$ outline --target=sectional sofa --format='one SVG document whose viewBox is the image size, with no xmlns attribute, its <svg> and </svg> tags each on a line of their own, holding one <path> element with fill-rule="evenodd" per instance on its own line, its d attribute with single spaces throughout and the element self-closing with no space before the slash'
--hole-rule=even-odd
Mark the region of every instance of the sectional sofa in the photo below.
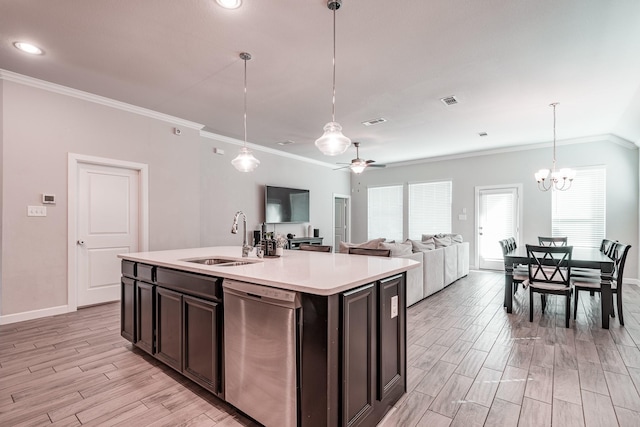
<svg viewBox="0 0 640 427">
<path fill-rule="evenodd" d="M 400 243 L 388 242 L 383 239 L 377 239 L 359 244 L 354 244 L 341 242 L 340 252 L 348 252 L 349 247 L 357 246 L 362 247 L 391 249 L 391 256 L 406 258 L 421 262 L 423 268 L 415 268 L 407 271 L 407 306 L 412 305 L 449 285 L 469 273 L 469 242 L 462 241 L 462 236 L 455 234 L 440 234 L 438 235 L 423 235 L 421 241 L 410 240 Z"/>
</svg>

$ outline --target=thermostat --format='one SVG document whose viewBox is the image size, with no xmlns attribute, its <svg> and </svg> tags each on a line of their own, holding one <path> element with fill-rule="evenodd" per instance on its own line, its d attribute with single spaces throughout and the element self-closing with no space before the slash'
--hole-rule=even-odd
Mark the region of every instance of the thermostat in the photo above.
<svg viewBox="0 0 640 427">
<path fill-rule="evenodd" d="M 42 203 L 45 204 L 55 204 L 55 194 L 42 194 Z"/>
</svg>

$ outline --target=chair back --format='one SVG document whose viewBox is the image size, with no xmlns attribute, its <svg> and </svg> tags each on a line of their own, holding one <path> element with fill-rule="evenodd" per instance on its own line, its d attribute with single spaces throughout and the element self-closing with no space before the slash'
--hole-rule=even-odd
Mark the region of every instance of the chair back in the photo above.
<svg viewBox="0 0 640 427">
<path fill-rule="evenodd" d="M 504 257 L 509 251 L 508 243 L 507 239 L 503 239 L 498 242 L 501 247 L 503 255 Z"/>
<path fill-rule="evenodd" d="M 362 255 L 375 256 L 386 257 L 390 257 L 391 249 L 380 249 L 366 248 L 350 247 L 348 254 Z"/>
<path fill-rule="evenodd" d="M 538 237 L 539 245 L 542 246 L 553 246 L 557 247 L 562 246 L 567 246 L 568 241 L 568 237 L 544 237 L 540 236 Z"/>
<path fill-rule="evenodd" d="M 327 245 L 320 245 L 304 244 L 300 244 L 299 246 L 299 250 L 306 251 L 324 252 L 329 253 L 332 251 L 332 247 Z"/>
<path fill-rule="evenodd" d="M 601 243 L 600 250 L 600 251 L 606 255 L 611 257 L 611 252 L 612 252 L 614 248 L 614 244 L 618 242 L 616 239 L 616 241 L 605 239 L 603 239 Z"/>
<path fill-rule="evenodd" d="M 620 243 L 613 243 L 610 257 L 614 262 L 613 278 L 618 289 L 622 286 L 624 270 L 624 268 L 626 261 L 627 255 L 632 245 L 627 245 Z"/>
<path fill-rule="evenodd" d="M 529 259 L 528 272 L 530 284 L 535 286 L 536 283 L 541 283 L 561 285 L 568 287 L 570 286 L 570 281 L 572 250 L 573 246 L 536 246 L 527 244 L 526 247 Z"/>
</svg>

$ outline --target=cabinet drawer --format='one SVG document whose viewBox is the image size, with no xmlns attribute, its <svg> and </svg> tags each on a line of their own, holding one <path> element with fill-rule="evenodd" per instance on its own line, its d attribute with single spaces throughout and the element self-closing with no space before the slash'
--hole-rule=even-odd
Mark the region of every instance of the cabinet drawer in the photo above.
<svg viewBox="0 0 640 427">
<path fill-rule="evenodd" d="M 136 279 L 151 283 L 155 283 L 156 279 L 155 274 L 156 267 L 154 266 L 142 264 L 138 263 L 136 267 Z"/>
<path fill-rule="evenodd" d="M 136 265 L 135 263 L 131 261 L 123 260 L 121 265 L 121 269 L 122 275 L 131 278 L 135 278 L 136 276 Z"/>
<path fill-rule="evenodd" d="M 163 268 L 158 268 L 156 274 L 157 284 L 163 287 L 208 299 L 222 299 L 222 278 L 213 277 L 184 272 Z"/>
</svg>

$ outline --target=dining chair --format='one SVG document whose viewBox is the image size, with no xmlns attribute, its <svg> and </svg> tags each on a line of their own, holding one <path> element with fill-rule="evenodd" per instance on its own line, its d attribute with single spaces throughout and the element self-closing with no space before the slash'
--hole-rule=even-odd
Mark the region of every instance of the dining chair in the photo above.
<svg viewBox="0 0 640 427">
<path fill-rule="evenodd" d="M 622 294 L 624 267 L 626 262 L 627 255 L 632 245 L 627 245 L 620 243 L 613 243 L 609 256 L 614 262 L 614 266 L 611 284 L 612 294 L 616 294 L 616 303 L 620 325 L 624 327 L 624 322 L 622 300 Z M 601 292 L 601 283 L 599 275 L 598 277 L 573 277 L 572 282 L 575 291 L 574 304 L 574 320 L 576 319 L 579 291 Z M 615 317 L 615 311 L 609 314 L 602 313 L 601 316 L 608 315 Z"/>
<path fill-rule="evenodd" d="M 324 252 L 329 253 L 332 251 L 332 247 L 328 245 L 320 245 L 304 244 L 300 244 L 299 246 L 299 250 L 305 251 Z"/>
<path fill-rule="evenodd" d="M 573 278 L 581 277 L 600 278 L 600 269 L 582 268 L 573 268 L 571 273 Z M 603 239 L 600 246 L 600 251 L 611 258 L 611 253 L 614 247 L 614 244 L 618 242 L 617 240 L 615 241 L 607 239 Z M 592 297 L 594 294 L 593 290 L 590 292 Z"/>
<path fill-rule="evenodd" d="M 528 274 L 526 266 L 518 265 L 514 265 L 513 271 L 512 286 L 514 295 L 517 292 L 519 284 L 524 282 L 528 278 Z M 504 257 L 508 251 L 515 250 L 515 238 L 512 243 L 509 239 L 500 240 L 499 243 L 501 247 Z"/>
<path fill-rule="evenodd" d="M 546 237 L 540 236 L 538 237 L 539 245 L 542 246 L 567 246 L 568 241 L 568 237 Z"/>
<path fill-rule="evenodd" d="M 530 322 L 533 322 L 534 298 L 534 292 L 540 293 L 542 297 L 542 314 L 546 310 L 547 294 L 562 295 L 566 296 L 565 313 L 566 328 L 569 328 L 570 318 L 571 296 L 572 291 L 570 275 L 571 269 L 572 246 L 544 246 L 526 245 L 527 253 L 529 258 L 528 271 L 528 278 L 524 283 L 525 288 L 528 287 L 530 297 L 529 306 Z"/>
<path fill-rule="evenodd" d="M 366 248 L 350 247 L 348 254 L 363 255 L 373 256 L 386 257 L 390 257 L 391 249 L 382 249 Z"/>
</svg>

